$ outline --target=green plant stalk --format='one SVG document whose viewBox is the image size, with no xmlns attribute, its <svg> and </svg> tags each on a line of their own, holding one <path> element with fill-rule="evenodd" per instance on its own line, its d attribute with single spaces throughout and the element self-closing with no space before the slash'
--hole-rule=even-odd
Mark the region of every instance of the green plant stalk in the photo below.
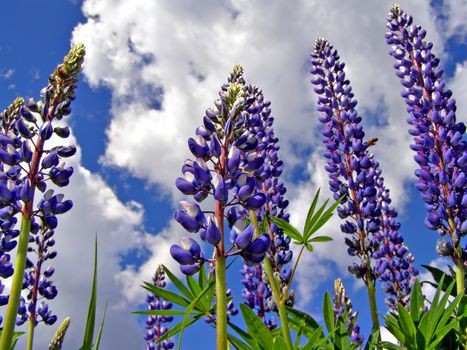
<svg viewBox="0 0 467 350">
<path fill-rule="evenodd" d="M 28 322 L 28 329 L 27 340 L 27 344 L 26 349 L 28 350 L 32 350 L 33 348 L 33 342 L 35 325 L 33 320 L 30 319 Z"/>
<path fill-rule="evenodd" d="M 217 350 L 227 350 L 227 314 L 226 305 L 227 301 L 226 292 L 226 259 L 223 255 L 221 256 L 217 256 L 216 261 L 216 324 L 217 346 Z"/>
<path fill-rule="evenodd" d="M 22 216 L 20 232 L 17 249 L 17 255 L 15 260 L 14 271 L 8 305 L 7 308 L 4 320 L 4 325 L 2 335 L 0 341 L 0 349 L 10 349 L 11 343 L 13 338 L 19 302 L 23 281 L 28 244 L 28 239 L 31 226 L 31 221 L 27 216 Z M 28 336 L 28 344 L 29 342 L 29 334 Z M 31 340 L 31 347 L 32 345 L 32 338 Z"/>
<path fill-rule="evenodd" d="M 280 321 L 281 319 L 281 327 L 285 342 L 289 350 L 293 350 L 293 345 L 290 333 L 288 321 L 285 306 L 285 302 L 287 299 L 287 295 L 284 295 L 282 299 L 280 292 L 275 280 L 270 261 L 268 257 L 266 257 L 263 262 L 264 263 L 265 271 L 269 281 L 278 310 Z"/>
<path fill-rule="evenodd" d="M 288 297 L 288 287 L 285 294 L 281 299 L 281 294 L 274 278 L 273 270 L 268 257 L 266 256 L 263 262 L 266 274 L 271 287 L 272 292 L 277 306 L 279 315 L 281 322 L 281 327 L 284 339 L 289 350 L 293 350 L 293 345 L 290 333 L 286 311 L 285 306 L 285 302 Z M 252 210 L 250 210 L 250 217 L 251 221 L 255 228 L 255 232 L 254 236 L 255 238 L 259 237 L 260 233 L 259 225 L 257 220 L 256 213 Z"/>
<path fill-rule="evenodd" d="M 380 327 L 379 323 L 378 314 L 376 300 L 376 290 L 374 285 L 371 279 L 368 278 L 366 283 L 367 287 L 368 297 L 370 305 L 370 309 L 372 322 L 372 329 L 373 331 L 378 330 L 378 337 L 377 339 L 379 343 L 381 341 L 380 332 L 379 333 Z"/>
</svg>

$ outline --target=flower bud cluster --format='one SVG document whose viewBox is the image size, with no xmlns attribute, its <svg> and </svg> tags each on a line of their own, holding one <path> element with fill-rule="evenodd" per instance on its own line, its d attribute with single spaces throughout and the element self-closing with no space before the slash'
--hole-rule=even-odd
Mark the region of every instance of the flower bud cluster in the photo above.
<svg viewBox="0 0 467 350">
<path fill-rule="evenodd" d="M 378 204 L 381 209 L 381 228 L 375 235 L 375 239 L 380 243 L 379 248 L 374 252 L 372 256 L 375 261 L 375 270 L 379 278 L 383 283 L 383 289 L 388 296 L 385 301 L 390 310 L 396 310 L 398 305 L 407 306 L 409 301 L 412 288 L 415 278 L 419 273 L 413 264 L 414 258 L 404 243 L 404 238 L 398 231 L 400 227 L 400 223 L 396 220 L 398 213 L 391 205 L 390 193 L 384 184 L 384 179 L 381 175 L 382 172 L 377 161 L 375 162 L 376 170 L 376 182 L 378 190 Z"/>
<path fill-rule="evenodd" d="M 364 339 L 360 332 L 360 328 L 356 320 L 358 313 L 352 310 L 352 303 L 346 292 L 341 279 L 336 279 L 334 283 L 334 294 L 333 303 L 334 319 L 336 323 L 335 326 L 337 326 L 337 322 L 338 318 L 343 316 L 347 311 L 349 315 L 346 326 L 349 327 L 353 324 L 351 323 L 354 322 L 351 333 L 350 338 L 351 343 L 355 344 L 359 344 L 359 349 L 362 346 Z"/>
<path fill-rule="evenodd" d="M 378 242 L 374 240 L 374 235 L 380 228 L 380 209 L 377 202 L 377 193 L 375 177 L 375 165 L 367 150 L 369 146 L 368 142 L 364 140 L 364 134 L 361 124 L 361 118 L 355 109 L 357 102 L 354 98 L 350 82 L 345 75 L 344 68 L 345 64 L 340 61 L 337 51 L 325 39 L 317 39 L 312 56 L 312 69 L 314 90 L 318 95 L 318 111 L 322 113 L 319 119 L 324 125 L 323 130 L 323 141 L 326 148 L 324 156 L 327 160 L 326 170 L 329 174 L 329 185 L 335 200 L 344 197 L 337 210 L 340 218 L 346 220 L 341 226 L 342 231 L 350 236 L 345 238 L 349 255 L 360 257 L 360 263 L 349 267 L 349 271 L 358 278 L 374 280 L 375 277 L 371 267 L 371 256 L 378 246 Z"/>
<path fill-rule="evenodd" d="M 195 158 L 186 160 L 182 168 L 183 177 L 176 178 L 176 186 L 184 195 L 192 195 L 195 201 L 180 201 L 181 209 L 175 211 L 174 217 L 189 233 L 199 233 L 201 239 L 215 246 L 218 253 L 224 254 L 224 222 L 224 210 L 228 208 L 238 206 L 247 210 L 259 210 L 265 203 L 266 197 L 260 189 L 258 177 L 262 172 L 264 159 L 258 151 L 258 139 L 250 129 L 252 124 L 257 122 L 254 114 L 248 110 L 256 102 L 256 96 L 248 93 L 243 77 L 243 69 L 239 66 L 235 66 L 227 84 L 222 86 L 219 99 L 215 101 L 215 108 L 207 110 L 203 120 L 203 126 L 196 129 L 196 137 L 188 139 L 188 147 Z M 249 263 L 261 263 L 270 244 L 270 237 L 265 234 L 255 238 L 251 226 L 244 223 L 239 216 L 233 241 L 238 253 Z M 206 260 L 202 254 L 198 244 L 192 239 L 188 239 L 180 246 L 172 246 L 171 253 L 173 258 L 179 262 L 183 273 L 194 274 Z M 216 212 L 204 212 L 198 204 L 210 195 L 216 201 Z"/>
<path fill-rule="evenodd" d="M 29 317 L 36 325 L 40 320 L 49 325 L 54 324 L 57 318 L 51 312 L 43 299 L 51 301 L 57 294 L 57 289 L 50 280 L 55 270 L 47 262 L 56 256 L 57 252 L 51 249 L 55 243 L 53 236 L 58 224 L 57 216 L 66 212 L 72 208 L 73 204 L 71 200 L 65 200 L 63 194 L 55 194 L 52 189 L 47 189 L 50 183 L 60 188 L 68 185 L 73 171 L 63 160 L 74 155 L 76 151 L 75 145 L 57 146 L 47 149 L 46 142 L 54 136 L 65 139 L 71 134 L 68 128 L 56 122 L 71 113 L 70 105 L 75 98 L 75 92 L 85 53 L 83 44 L 74 46 L 64 60 L 50 76 L 48 86 L 41 90 L 41 99 L 37 102 L 32 98 L 25 102 L 22 98 L 17 98 L 0 116 L 0 236 L 1 240 L 0 253 L 0 276 L 5 279 L 13 274 L 9 252 L 16 246 L 18 214 L 32 221 L 29 238 L 29 242 L 23 286 L 28 292 L 20 302 L 17 323 L 22 325 Z M 37 209 L 33 210 L 33 202 L 36 188 L 42 193 Z"/>
<path fill-rule="evenodd" d="M 318 95 L 318 109 L 321 113 L 320 121 L 324 124 L 323 131 L 323 141 L 326 147 L 324 155 L 328 160 L 326 166 L 330 179 L 329 184 L 335 199 L 344 198 L 337 209 L 340 218 L 345 220 L 340 229 L 351 237 L 345 237 L 349 255 L 360 257 L 360 263 L 349 267 L 349 271 L 358 278 L 363 278 L 366 283 L 379 279 L 383 282 L 383 287 L 388 296 L 386 301 L 391 308 L 395 308 L 398 304 L 407 305 L 414 278 L 419 272 L 411 265 L 414 259 L 404 244 L 404 240 L 398 231 L 400 225 L 395 219 L 398 213 L 390 205 L 389 190 L 386 189 L 379 164 L 368 150 L 376 141 L 365 141 L 360 117 L 355 108 L 356 104 L 350 83 L 345 77 L 344 64 L 340 62 L 337 51 L 325 39 L 318 39 L 312 57 L 315 91 Z"/>
<path fill-rule="evenodd" d="M 159 350 L 172 349 L 175 343 L 171 340 L 166 340 L 158 344 L 157 343 L 162 336 L 168 332 L 169 328 L 165 327 L 164 324 L 169 323 L 173 321 L 173 316 L 157 316 L 148 316 L 146 320 L 146 330 L 145 338 L 147 350 Z M 148 294 L 146 298 L 148 305 L 148 310 L 168 310 L 172 308 L 172 303 L 162 299 L 152 294 Z M 153 278 L 153 285 L 160 288 L 165 288 L 166 284 L 165 279 L 165 274 L 163 266 L 159 265 Z"/>
<path fill-rule="evenodd" d="M 386 41 L 391 47 L 390 55 L 396 59 L 394 67 L 404 89 L 401 94 L 405 101 L 409 115 L 408 122 L 412 127 L 409 131 L 414 141 L 410 148 L 416 153 L 414 159 L 420 167 L 414 172 L 418 179 L 416 187 L 421 193 L 427 212 L 425 223 L 429 229 L 438 230 L 443 237 L 438 246 L 438 253 L 452 258 L 455 262 L 460 261 L 465 264 L 466 248 L 462 249 L 461 242 L 467 231 L 467 192 L 466 188 L 467 158 L 467 142 L 464 137 L 466 128 L 464 124 L 456 121 L 456 103 L 443 78 L 443 69 L 439 66 L 440 61 L 432 52 L 433 44 L 425 40 L 426 32 L 422 27 L 413 23 L 413 18 L 406 13 L 396 4 L 388 14 Z"/>
</svg>

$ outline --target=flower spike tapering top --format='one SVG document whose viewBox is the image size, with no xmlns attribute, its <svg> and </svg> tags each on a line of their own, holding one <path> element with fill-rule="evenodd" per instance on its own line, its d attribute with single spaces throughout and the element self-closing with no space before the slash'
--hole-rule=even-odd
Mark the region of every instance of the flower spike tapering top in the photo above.
<svg viewBox="0 0 467 350">
<path fill-rule="evenodd" d="M 14 271 L 11 292 L 4 325 L 6 336 L 1 339 L 1 348 L 12 330 L 12 315 L 15 315 L 17 324 L 21 324 L 29 319 L 32 331 L 39 321 L 49 325 L 56 322 L 57 318 L 48 307 L 46 301 L 55 298 L 58 291 L 50 279 L 54 273 L 54 268 L 48 264 L 57 254 L 53 247 L 55 243 L 54 234 L 58 224 L 57 216 L 70 210 L 73 205 L 72 200 L 66 200 L 63 194 L 55 192 L 49 185 L 60 188 L 68 185 L 74 169 L 66 164 L 63 160 L 76 154 L 75 145 L 66 145 L 56 142 L 56 146 L 50 147 L 49 140 L 53 137 L 64 139 L 71 135 L 68 127 L 56 122 L 71 113 L 70 104 L 74 100 L 79 75 L 84 58 L 85 51 L 82 43 L 72 47 L 62 62 L 50 76 L 48 86 L 41 90 L 41 99 L 37 102 L 32 98 L 26 100 L 18 99 L 0 115 L 0 196 L 2 200 L 0 204 L 0 234 L 2 241 L 0 252 L 2 256 L 0 270 L 1 277 L 7 277 L 13 273 L 7 252 L 17 244 L 15 240 L 18 236 L 17 254 L 25 258 L 25 272 L 21 262 L 14 266 L 20 266 L 19 271 Z M 34 209 L 34 201 L 36 189 L 43 194 Z M 15 229 L 18 214 L 21 215 L 21 233 Z M 24 296 L 20 296 L 20 289 L 26 289 Z M 23 223 L 28 230 L 23 230 Z M 4 299 L 0 298 L 2 304 Z"/>
<path fill-rule="evenodd" d="M 467 142 L 464 137 L 466 128 L 464 124 L 456 121 L 456 103 L 443 78 L 443 69 L 439 67 L 440 61 L 433 53 L 433 44 L 425 40 L 426 32 L 422 27 L 413 23 L 413 18 L 402 10 L 398 4 L 389 11 L 387 26 L 390 30 L 386 34 L 386 41 L 391 47 L 390 55 L 396 59 L 394 67 L 403 87 L 402 96 L 405 100 L 410 117 L 406 120 L 413 127 L 409 131 L 414 141 L 410 148 L 416 152 L 414 159 L 420 167 L 414 172 L 418 179 L 416 185 L 426 206 L 427 212 L 425 223 L 429 229 L 436 230 L 443 236 L 438 246 L 445 248 L 437 250 L 440 255 L 450 256 L 459 267 L 467 263 L 467 247 L 462 247 L 462 238 L 467 234 L 467 192 L 466 188 L 467 158 Z"/>
<path fill-rule="evenodd" d="M 351 236 L 345 238 L 349 255 L 360 257 L 360 263 L 349 267 L 349 271 L 365 281 L 367 285 L 378 278 L 384 282 L 388 305 L 394 309 L 399 302 L 406 306 L 415 275 L 419 273 L 412 265 L 413 258 L 403 243 L 403 238 L 397 231 L 400 225 L 394 220 L 398 213 L 390 206 L 389 191 L 385 188 L 378 162 L 374 161 L 374 156 L 369 152 L 369 148 L 374 142 L 365 141 L 360 117 L 355 108 L 357 104 L 349 80 L 345 77 L 344 64 L 340 60 L 337 52 L 324 38 L 319 38 L 316 42 L 312 58 L 314 80 L 315 91 L 318 95 L 318 109 L 321 113 L 320 120 L 323 124 L 323 141 L 326 148 L 324 155 L 327 159 L 326 169 L 330 179 L 329 184 L 336 200 L 344 195 L 344 199 L 338 207 L 338 215 L 346 221 L 341 225 L 342 231 Z"/>
</svg>

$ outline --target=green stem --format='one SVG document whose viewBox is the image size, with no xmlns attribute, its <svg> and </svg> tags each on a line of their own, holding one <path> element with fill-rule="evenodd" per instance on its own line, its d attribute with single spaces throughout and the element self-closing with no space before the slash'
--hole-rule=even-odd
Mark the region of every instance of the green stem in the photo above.
<svg viewBox="0 0 467 350">
<path fill-rule="evenodd" d="M 298 256 L 295 262 L 292 272 L 287 288 L 287 291 L 290 290 L 290 287 L 294 277 L 296 270 L 298 266 L 298 261 L 299 263 L 300 259 L 305 247 L 305 245 L 303 244 L 300 251 Z"/>
<path fill-rule="evenodd" d="M 276 302 L 281 323 L 281 327 L 284 339 L 289 350 L 293 350 L 293 345 L 289 329 L 288 321 L 284 302 L 285 303 L 286 297 L 284 300 L 281 296 L 279 289 L 275 280 L 270 261 L 268 257 L 266 257 L 263 262 L 265 269 L 266 274 L 268 278 L 274 298 Z"/>
<path fill-rule="evenodd" d="M 0 341 L 0 349 L 10 349 L 11 343 L 13 338 L 19 302 L 23 282 L 27 251 L 29 234 L 31 226 L 31 221 L 27 216 L 22 216 L 20 232 L 17 249 L 17 255 L 15 260 L 14 271 L 9 299 L 4 320 L 4 325 L 2 335 Z"/>
<path fill-rule="evenodd" d="M 216 266 L 215 270 L 216 274 L 216 324 L 217 346 L 217 350 L 227 350 L 227 314 L 226 305 L 227 301 L 226 292 L 226 258 L 223 256 L 217 256 Z"/>
<path fill-rule="evenodd" d="M 32 350 L 33 348 L 33 343 L 34 333 L 35 327 L 34 320 L 30 319 L 29 322 L 28 326 L 27 345 L 26 349 L 28 350 Z"/>
<path fill-rule="evenodd" d="M 281 322 L 281 327 L 284 339 L 289 350 L 293 350 L 293 346 L 291 337 L 289 329 L 288 321 L 285 306 L 285 302 L 288 296 L 288 288 L 286 289 L 285 294 L 283 298 L 281 298 L 281 294 L 278 286 L 275 280 L 273 270 L 270 262 L 269 257 L 266 256 L 263 262 L 266 274 L 268 278 L 270 284 L 274 299 L 277 305 L 279 315 Z M 260 234 L 260 230 L 256 214 L 253 210 L 250 210 L 250 218 L 252 223 L 255 228 L 255 232 L 254 237 L 257 238 Z"/>
<path fill-rule="evenodd" d="M 374 331 L 378 330 L 377 337 L 378 342 L 381 341 L 380 332 L 380 327 L 379 323 L 377 307 L 376 300 L 376 290 L 372 280 L 371 279 L 367 279 L 367 289 L 370 306 L 371 317 L 372 321 L 372 326 L 373 326 L 372 330 Z"/>
</svg>

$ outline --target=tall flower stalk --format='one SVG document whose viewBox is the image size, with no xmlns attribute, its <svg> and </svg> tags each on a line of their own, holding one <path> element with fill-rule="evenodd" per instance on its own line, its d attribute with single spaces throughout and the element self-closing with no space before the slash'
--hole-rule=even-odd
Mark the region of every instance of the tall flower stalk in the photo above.
<svg viewBox="0 0 467 350">
<path fill-rule="evenodd" d="M 79 44 L 71 49 L 64 60 L 50 76 L 48 86 L 41 91 L 41 100 L 36 103 L 32 98 L 26 102 L 16 100 L 13 108 L 7 109 L 1 116 L 0 153 L 0 219 L 2 223 L 2 233 L 7 236 L 15 217 L 21 215 L 21 222 L 12 282 L 0 345 L 1 350 L 9 348 L 13 335 L 17 313 L 21 314 L 18 322 L 23 322 L 27 311 L 29 323 L 27 341 L 27 350 L 32 349 L 34 333 L 34 329 L 40 319 L 47 324 L 53 324 L 56 320 L 56 316 L 52 314 L 45 302 L 37 303 L 41 299 L 53 299 L 58 291 L 49 279 L 53 273 L 53 268 L 42 266 L 49 260 L 53 259 L 57 253 L 50 249 L 54 244 L 53 235 L 58 223 L 56 216 L 70 210 L 73 202 L 64 199 L 62 194 L 54 194 L 53 190 L 47 190 L 48 182 L 60 187 L 67 186 L 73 171 L 72 167 L 67 167 L 60 159 L 72 156 L 76 151 L 75 146 L 58 146 L 47 149 L 47 142 L 54 134 L 62 138 L 68 137 L 70 133 L 68 128 L 60 125 L 59 121 L 71 112 L 70 105 L 75 96 L 75 92 L 85 53 L 84 46 Z M 43 194 L 35 210 L 34 199 L 37 189 Z M 20 302 L 22 288 L 28 288 L 26 299 Z M 25 274 L 26 269 L 31 271 Z"/>
<path fill-rule="evenodd" d="M 376 279 L 381 279 L 385 284 L 385 292 L 389 295 L 386 302 L 393 310 L 399 302 L 406 306 L 415 275 L 419 272 L 412 266 L 413 258 L 403 243 L 403 238 L 397 231 L 400 225 L 394 220 L 398 213 L 390 206 L 389 191 L 385 188 L 379 165 L 369 150 L 373 143 L 364 140 L 365 135 L 361 125 L 361 119 L 355 108 L 357 104 L 349 80 L 345 78 L 344 65 L 341 61 L 337 52 L 325 39 L 317 39 L 312 57 L 314 90 L 318 95 L 318 111 L 321 112 L 320 120 L 323 124 L 323 139 L 326 149 L 324 155 L 327 160 L 326 170 L 329 174 L 329 185 L 335 199 L 344 198 L 337 209 L 340 218 L 345 220 L 340 229 L 349 236 L 345 238 L 349 255 L 359 257 L 359 262 L 349 267 L 349 271 L 364 282 L 367 288 L 373 326 L 373 330 L 379 330 L 379 324 L 376 300 Z"/>
<path fill-rule="evenodd" d="M 396 59 L 394 67 L 404 89 L 401 95 L 404 97 L 409 115 L 408 122 L 412 127 L 408 133 L 413 136 L 412 150 L 416 152 L 414 159 L 420 167 L 414 172 L 418 179 L 415 186 L 421 193 L 427 212 L 425 223 L 428 228 L 439 232 L 441 237 L 437 245 L 437 251 L 439 255 L 450 257 L 456 267 L 457 294 L 465 294 L 465 268 L 467 264 L 467 246 L 462 247 L 462 241 L 467 232 L 467 193 L 466 186 L 467 160 L 467 142 L 464 138 L 466 128 L 464 124 L 456 121 L 456 103 L 443 78 L 443 70 L 439 65 L 440 61 L 432 52 L 433 44 L 425 40 L 426 32 L 422 27 L 413 23 L 413 18 L 402 10 L 399 5 L 395 5 L 389 12 L 387 25 L 389 31 L 386 35 L 386 41 L 391 47 L 390 55 Z"/>
<path fill-rule="evenodd" d="M 174 217 L 188 232 L 200 234 L 200 238 L 214 246 L 214 256 L 210 259 L 202 253 L 200 245 L 193 238 L 183 237 L 181 245 L 173 245 L 170 250 L 171 255 L 181 266 L 181 272 L 190 275 L 196 273 L 204 262 L 212 263 L 215 270 L 216 292 L 216 317 L 217 349 L 227 349 L 227 316 L 226 261 L 229 256 L 241 255 L 247 263 L 259 264 L 263 260 L 270 245 L 269 235 L 263 233 L 255 238 L 253 225 L 246 223 L 244 216 L 236 218 L 231 224 L 236 228 L 231 236 L 232 245 L 226 249 L 224 220 L 227 216 L 227 212 L 238 206 L 247 211 L 260 209 L 265 204 L 265 195 L 258 190 L 258 185 L 254 173 L 264 163 L 264 159 L 257 154 L 258 140 L 249 127 L 254 121 L 247 108 L 255 102 L 255 96 L 249 93 L 244 81 L 242 66 L 235 66 L 226 84 L 220 89 L 220 99 L 216 100 L 214 109 L 208 109 L 203 120 L 203 126 L 196 129 L 196 138 L 188 139 L 188 146 L 195 159 L 186 161 L 182 168 L 183 176 L 176 180 L 176 187 L 186 195 L 192 195 L 196 201 L 180 201 L 182 208 L 175 212 Z M 214 210 L 203 210 L 196 202 L 202 202 L 208 195 L 214 199 Z"/>
<path fill-rule="evenodd" d="M 169 328 L 164 326 L 164 324 L 172 322 L 174 316 L 164 316 L 160 315 L 156 316 L 152 315 L 147 317 L 146 324 L 146 329 L 147 331 L 145 335 L 146 346 L 146 350 L 163 350 L 172 349 L 175 343 L 171 340 L 166 340 L 159 344 L 156 344 L 164 334 L 168 332 Z M 149 310 L 170 310 L 172 307 L 172 303 L 152 294 L 148 294 L 146 298 Z M 165 279 L 165 274 L 163 266 L 159 265 L 153 278 L 153 285 L 160 288 L 165 288 L 166 284 Z"/>
</svg>

